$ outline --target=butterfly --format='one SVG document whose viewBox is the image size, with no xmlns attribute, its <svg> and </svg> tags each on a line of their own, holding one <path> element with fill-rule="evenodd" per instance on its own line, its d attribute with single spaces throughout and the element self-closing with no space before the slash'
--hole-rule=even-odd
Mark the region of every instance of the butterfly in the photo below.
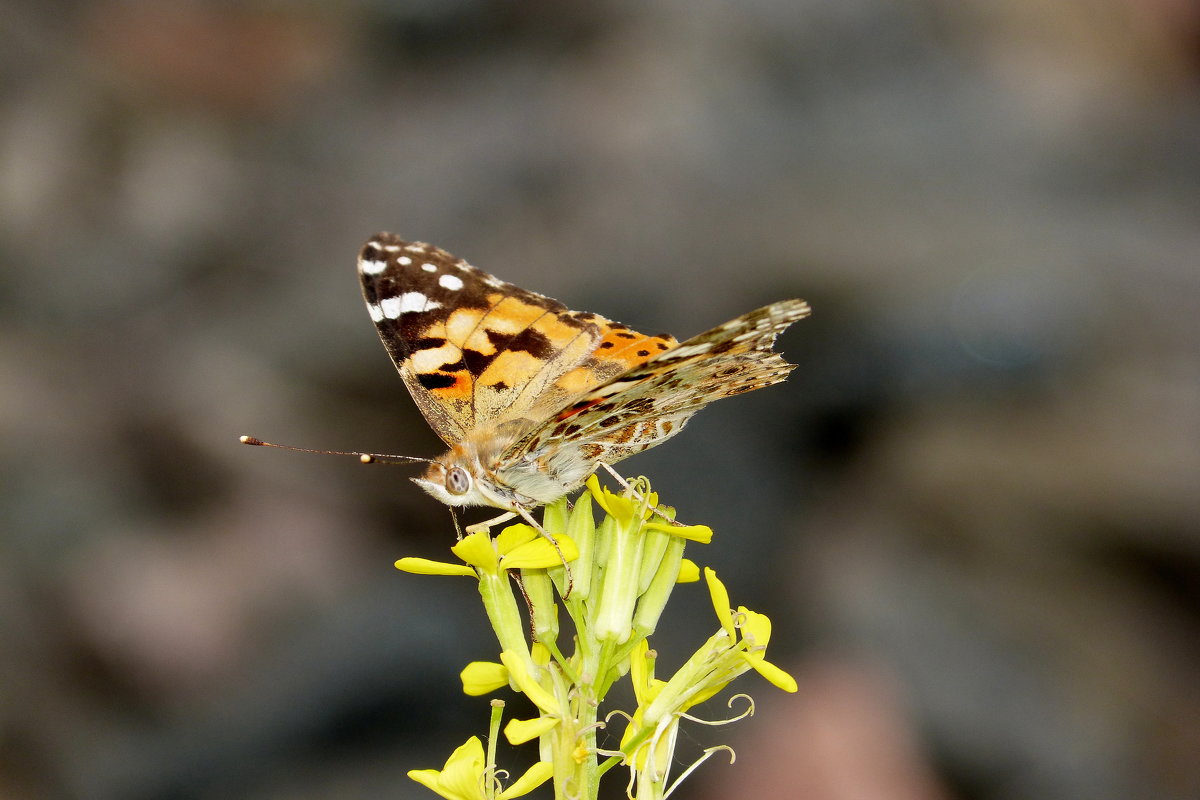
<svg viewBox="0 0 1200 800">
<path fill-rule="evenodd" d="M 693 415 L 712 401 L 779 383 L 794 368 L 771 349 L 778 334 L 811 312 L 805 300 L 784 300 L 750 312 L 681 343 L 668 334 L 649 336 L 593 313 L 570 310 L 560 302 L 500 280 L 437 247 L 380 232 L 363 246 L 357 260 L 363 295 L 382 342 L 426 421 L 450 448 L 413 481 L 448 506 L 491 506 L 529 518 L 529 512 L 578 488 L 596 470 L 660 444 L 680 432 Z"/>
</svg>

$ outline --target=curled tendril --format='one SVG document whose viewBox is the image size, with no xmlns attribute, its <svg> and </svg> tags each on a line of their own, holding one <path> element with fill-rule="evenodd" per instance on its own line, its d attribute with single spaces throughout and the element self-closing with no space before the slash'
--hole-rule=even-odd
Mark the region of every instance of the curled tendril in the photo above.
<svg viewBox="0 0 1200 800">
<path fill-rule="evenodd" d="M 755 704 L 753 698 L 749 695 L 745 693 L 739 693 L 730 697 L 727 703 L 727 707 L 732 709 L 735 701 L 743 699 L 747 702 L 749 709 L 736 719 L 740 719 L 751 716 L 755 713 Z"/>
<path fill-rule="evenodd" d="M 747 709 L 733 717 L 715 720 L 705 720 L 683 712 L 678 713 L 680 717 L 699 724 L 711 726 L 720 726 L 736 722 L 754 715 L 755 711 L 755 705 L 752 697 L 743 693 L 732 696 L 728 701 L 727 706 L 732 709 L 735 700 L 744 699 L 747 703 Z"/>
<path fill-rule="evenodd" d="M 580 728 L 577 733 L 577 738 L 582 738 L 587 733 L 593 730 L 604 730 L 607 726 L 607 716 L 606 719 L 602 721 L 598 721 L 589 725 Z"/>
<path fill-rule="evenodd" d="M 493 797 L 502 791 L 503 786 L 496 769 L 485 769 L 479 778 L 480 788 L 485 797 Z"/>
<path fill-rule="evenodd" d="M 498 768 L 494 766 L 486 771 L 481 780 L 490 783 L 492 792 L 487 792 L 485 787 L 484 797 L 494 797 L 500 794 L 504 788 L 504 784 L 511 776 L 508 770 Z"/>
<path fill-rule="evenodd" d="M 627 722 L 633 722 L 633 716 L 626 712 L 620 709 L 614 709 L 607 714 L 604 718 L 604 722 L 608 724 L 614 716 L 624 717 Z"/>
<path fill-rule="evenodd" d="M 730 747 L 726 745 L 719 745 L 704 750 L 703 754 L 685 770 L 679 776 L 664 793 L 663 800 L 668 799 L 677 786 L 696 769 L 711 757 L 715 752 L 723 750 L 728 752 L 730 759 L 730 765 L 736 762 L 736 752 Z"/>
</svg>

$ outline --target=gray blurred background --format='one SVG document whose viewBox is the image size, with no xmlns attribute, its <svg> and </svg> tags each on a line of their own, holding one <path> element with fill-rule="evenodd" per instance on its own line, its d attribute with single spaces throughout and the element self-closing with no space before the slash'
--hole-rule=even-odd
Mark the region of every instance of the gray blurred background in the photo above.
<svg viewBox="0 0 1200 800">
<path fill-rule="evenodd" d="M 447 512 L 406 480 L 411 470 L 237 446 L 239 433 L 305 446 L 435 455 L 441 446 L 417 414 L 363 310 L 353 266 L 356 249 L 377 229 L 433 242 L 505 279 L 649 331 L 688 336 L 768 301 L 802 295 L 816 310 L 779 342 L 799 368 L 785 385 L 713 406 L 671 443 L 622 466 L 648 475 L 687 521 L 712 524 L 717 540 L 688 554 L 718 569 L 735 599 L 776 619 L 771 658 L 797 675 L 801 691 L 789 697 L 748 675 L 759 716 L 716 732 L 685 727 L 684 758 L 698 741 L 729 741 L 738 763 L 705 765 L 680 796 L 880 800 L 1193 799 L 1200 795 L 1200 280 L 1200 8 L 1190 0 L 757 0 L 745 2 L 135 2 L 0 3 L 0 798 L 123 800 L 430 797 L 403 772 L 440 765 L 453 746 L 486 729 L 486 702 L 460 696 L 456 672 L 469 660 L 496 656 L 470 582 L 402 575 L 390 566 L 399 555 L 445 556 L 453 535 Z M 656 645 L 668 667 L 681 661 L 715 625 L 704 589 L 683 586 Z"/>
</svg>

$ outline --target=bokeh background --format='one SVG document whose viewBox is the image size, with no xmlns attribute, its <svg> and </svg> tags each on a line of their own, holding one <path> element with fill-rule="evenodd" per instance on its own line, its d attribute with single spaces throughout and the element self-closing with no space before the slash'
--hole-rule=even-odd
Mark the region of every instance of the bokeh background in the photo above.
<svg viewBox="0 0 1200 800">
<path fill-rule="evenodd" d="M 1200 782 L 1200 10 L 1192 0 L 787 0 L 562 3 L 428 0 L 328 3 L 60 1 L 0 4 L 0 798 L 159 800 L 427 797 L 403 772 L 440 765 L 453 746 L 486 728 L 486 703 L 459 695 L 457 670 L 495 651 L 469 582 L 400 575 L 390 565 L 400 555 L 443 557 L 453 534 L 445 510 L 406 481 L 409 470 L 237 446 L 239 433 L 305 446 L 435 455 L 440 445 L 415 411 L 363 311 L 352 262 L 359 245 L 378 229 L 433 242 L 506 279 L 649 331 L 690 335 L 770 300 L 803 295 L 816 311 L 779 342 L 798 369 L 784 386 L 715 405 L 674 441 L 623 466 L 648 475 L 684 518 L 716 528 L 715 544 L 691 556 L 718 568 L 735 599 L 776 619 L 771 658 L 799 677 L 794 697 L 747 676 L 760 713 L 736 726 L 687 734 L 733 744 L 737 764 L 708 763 L 679 796 L 889 800 L 1195 799 Z M 678 663 L 714 626 L 704 589 L 681 587 L 657 649 Z"/>
</svg>

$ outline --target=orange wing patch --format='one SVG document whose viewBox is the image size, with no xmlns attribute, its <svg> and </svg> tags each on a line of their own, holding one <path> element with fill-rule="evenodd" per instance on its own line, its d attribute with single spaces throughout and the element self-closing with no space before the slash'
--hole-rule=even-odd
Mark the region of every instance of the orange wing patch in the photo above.
<svg viewBox="0 0 1200 800">
<path fill-rule="evenodd" d="M 565 314 L 528 301 L 519 296 L 490 293 L 485 296 L 486 306 L 457 308 L 449 312 L 443 320 L 433 321 L 422 333 L 423 347 L 414 349 L 405 364 L 434 395 L 455 409 L 455 415 L 463 418 L 463 428 L 472 428 L 478 417 L 495 418 L 502 408 L 520 407 L 515 398 L 550 366 L 567 358 L 576 361 L 586 355 L 587 339 L 580 341 L 581 324 Z"/>
<path fill-rule="evenodd" d="M 650 336 L 638 333 L 620 324 L 609 323 L 603 331 L 602 340 L 598 343 L 595 353 L 597 359 L 604 362 L 616 362 L 622 365 L 624 369 L 630 369 L 677 345 L 678 341 L 669 334 Z"/>
<path fill-rule="evenodd" d="M 638 333 L 623 325 L 598 318 L 601 325 L 600 338 L 596 343 L 589 359 L 579 366 L 563 374 L 555 383 L 555 388 L 569 397 L 588 391 L 675 346 L 678 340 L 667 334 L 651 336 Z"/>
</svg>

